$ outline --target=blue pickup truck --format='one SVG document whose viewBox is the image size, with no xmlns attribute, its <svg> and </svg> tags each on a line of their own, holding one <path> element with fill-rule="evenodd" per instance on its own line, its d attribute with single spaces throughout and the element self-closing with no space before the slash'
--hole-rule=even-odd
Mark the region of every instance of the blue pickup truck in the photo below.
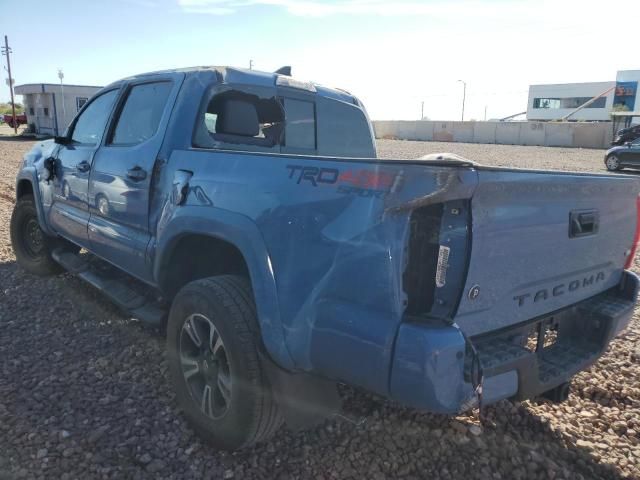
<svg viewBox="0 0 640 480">
<path fill-rule="evenodd" d="M 414 160 L 378 160 L 372 127 L 362 103 L 348 92 L 298 80 L 288 75 L 221 67 L 201 67 L 132 76 L 105 87 L 82 108 L 63 136 L 37 144 L 25 157 L 17 178 L 17 200 L 11 222 L 11 241 L 20 266 L 40 275 L 68 270 L 95 286 L 131 316 L 166 330 L 167 354 L 178 402 L 192 425 L 218 448 L 235 449 L 267 438 L 284 423 L 299 429 L 340 410 L 339 383 L 351 384 L 427 411 L 451 414 L 501 400 L 545 396 L 558 402 L 566 398 L 571 377 L 594 362 L 630 321 L 638 290 L 638 277 L 629 271 L 638 238 L 638 181 L 629 177 L 485 167 L 454 155 L 438 154 Z"/>
</svg>

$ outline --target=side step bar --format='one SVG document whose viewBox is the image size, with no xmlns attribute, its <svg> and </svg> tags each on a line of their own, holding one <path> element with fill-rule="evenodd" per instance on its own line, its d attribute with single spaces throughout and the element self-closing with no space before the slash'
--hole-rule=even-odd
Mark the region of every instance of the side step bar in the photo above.
<svg viewBox="0 0 640 480">
<path fill-rule="evenodd" d="M 167 310 L 152 296 L 150 288 L 139 281 L 128 276 L 106 262 L 90 254 L 78 254 L 56 249 L 52 254 L 53 259 L 71 273 L 84 280 L 99 290 L 121 309 L 133 317 L 153 327 L 160 327 L 164 322 Z"/>
</svg>

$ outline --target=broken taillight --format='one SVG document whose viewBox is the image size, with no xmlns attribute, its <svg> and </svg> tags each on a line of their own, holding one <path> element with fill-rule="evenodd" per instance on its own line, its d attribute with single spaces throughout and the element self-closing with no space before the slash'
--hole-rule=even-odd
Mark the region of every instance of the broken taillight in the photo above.
<svg viewBox="0 0 640 480">
<path fill-rule="evenodd" d="M 636 225 L 633 242 L 626 260 L 624 268 L 629 269 L 633 263 L 638 244 L 640 241 L 640 194 L 636 199 Z"/>
</svg>

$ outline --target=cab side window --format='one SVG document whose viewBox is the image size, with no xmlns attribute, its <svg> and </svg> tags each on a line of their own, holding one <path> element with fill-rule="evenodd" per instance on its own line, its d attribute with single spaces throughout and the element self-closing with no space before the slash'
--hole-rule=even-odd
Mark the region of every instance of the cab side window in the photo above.
<svg viewBox="0 0 640 480">
<path fill-rule="evenodd" d="M 90 145 L 94 145 L 98 144 L 102 136 L 114 103 L 119 90 L 112 90 L 99 96 L 92 101 L 79 116 L 75 123 L 71 138 L 74 143 Z"/>
<path fill-rule="evenodd" d="M 286 115 L 286 123 L 284 143 L 287 147 L 316 150 L 316 144 L 315 108 L 313 102 L 287 98 L 283 98 Z"/>
<path fill-rule="evenodd" d="M 147 83 L 133 86 L 129 91 L 123 107 L 119 116 L 109 144 L 114 145 L 133 145 L 141 143 L 150 138 L 156 133 L 169 95 L 172 88 L 172 82 L 161 82 Z"/>
</svg>

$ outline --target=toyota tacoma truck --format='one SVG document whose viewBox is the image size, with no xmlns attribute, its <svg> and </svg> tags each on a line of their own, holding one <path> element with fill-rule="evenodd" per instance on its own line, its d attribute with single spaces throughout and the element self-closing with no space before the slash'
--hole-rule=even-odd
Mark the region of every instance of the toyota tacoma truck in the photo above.
<svg viewBox="0 0 640 480">
<path fill-rule="evenodd" d="M 11 221 L 11 240 L 19 264 L 30 272 L 43 275 L 66 270 L 91 283 L 131 316 L 166 331 L 167 356 L 179 406 L 194 428 L 219 448 L 236 449 L 267 438 L 284 423 L 299 429 L 341 410 L 337 384 L 350 384 L 425 411 L 452 414 L 502 400 L 545 396 L 559 402 L 566 398 L 571 377 L 594 362 L 631 320 L 638 290 L 638 277 L 629 271 L 639 237 L 638 180 L 617 175 L 572 173 L 487 167 L 450 154 L 436 154 L 414 160 L 378 160 L 373 131 L 364 106 L 353 94 L 280 74 L 221 67 L 200 67 L 132 76 L 105 87 L 85 105 L 61 137 L 39 143 L 26 155 L 17 177 L 16 202 Z"/>
</svg>

